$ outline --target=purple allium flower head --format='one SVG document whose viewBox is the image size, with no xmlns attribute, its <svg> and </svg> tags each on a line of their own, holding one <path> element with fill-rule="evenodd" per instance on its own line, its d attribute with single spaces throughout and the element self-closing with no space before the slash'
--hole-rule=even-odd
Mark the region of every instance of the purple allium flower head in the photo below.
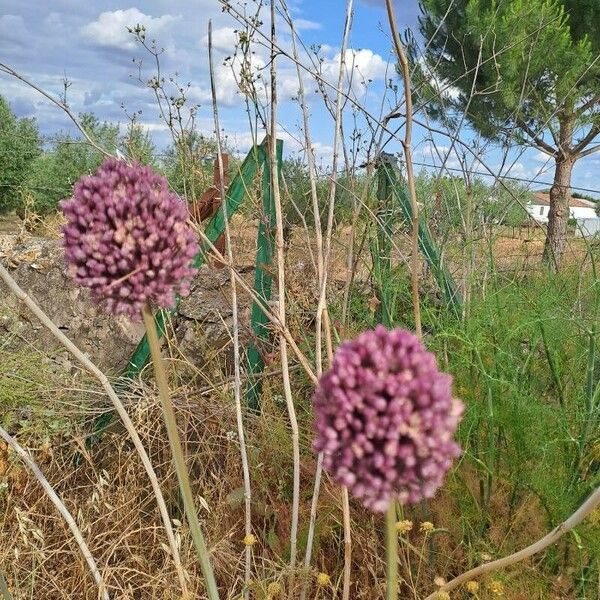
<svg viewBox="0 0 600 600">
<path fill-rule="evenodd" d="M 331 368 L 321 376 L 313 397 L 316 437 L 313 446 L 316 451 L 324 453 L 324 466 L 336 482 L 344 486 L 369 509 L 378 512 L 385 511 L 393 499 L 405 503 L 414 503 L 433 496 L 460 450 L 453 438 L 462 414 L 463 406 L 451 393 L 451 376 L 438 370 L 435 356 L 426 350 L 417 337 L 407 330 L 397 329 L 390 331 L 379 325 L 375 330 L 366 331 L 354 340 L 343 343 L 337 350 Z"/>
<path fill-rule="evenodd" d="M 108 312 L 128 315 L 137 321 L 145 301 L 150 301 L 162 307 L 174 307 L 176 293 L 189 294 L 189 282 L 195 271 L 189 265 L 198 251 L 196 236 L 188 224 L 188 206 L 168 189 L 167 180 L 148 167 L 135 163 L 131 165 L 109 157 L 93 176 L 83 176 L 75 186 L 73 198 L 60 202 L 68 223 L 63 227 L 65 254 L 69 275 L 78 283 L 90 288 L 93 296 L 103 303 Z"/>
</svg>

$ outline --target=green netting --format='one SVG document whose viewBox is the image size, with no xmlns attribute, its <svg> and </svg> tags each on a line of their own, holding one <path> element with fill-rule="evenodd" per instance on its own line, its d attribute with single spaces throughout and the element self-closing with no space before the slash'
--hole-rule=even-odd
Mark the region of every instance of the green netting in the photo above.
<svg viewBox="0 0 600 600">
<path fill-rule="evenodd" d="M 229 186 L 226 194 L 227 214 L 229 219 L 238 209 L 251 186 L 254 179 L 261 166 L 268 165 L 267 154 L 267 139 L 258 146 L 254 146 L 247 155 L 238 172 Z M 145 334 L 134 351 L 117 385 L 122 388 L 127 385 L 128 381 L 139 375 L 150 358 L 150 350 Z M 213 243 L 221 236 L 225 228 L 224 215 L 223 210 L 219 210 L 211 219 L 207 225 L 204 232 L 207 238 Z M 177 307 L 172 310 L 158 310 L 155 316 L 155 320 L 159 337 L 164 335 L 169 318 L 177 312 Z M 98 417 L 95 421 L 93 438 L 112 421 L 113 413 L 109 412 Z M 204 264 L 209 248 L 205 244 L 193 261 L 193 265 L 197 268 Z M 270 299 L 270 282 L 265 279 L 261 284 L 261 297 Z M 261 266 L 270 260 L 271 253 L 267 255 L 262 252 L 260 262 Z M 281 162 L 282 142 L 277 140 L 278 161 Z M 252 373 L 256 374 L 261 370 L 260 363 L 256 362 L 252 367 Z M 257 254 L 257 265 L 261 250 L 259 233 L 259 254 Z M 263 179 L 263 195 L 265 194 Z M 253 317 L 253 328 L 255 322 Z M 263 236 L 267 235 L 266 231 Z"/>
</svg>

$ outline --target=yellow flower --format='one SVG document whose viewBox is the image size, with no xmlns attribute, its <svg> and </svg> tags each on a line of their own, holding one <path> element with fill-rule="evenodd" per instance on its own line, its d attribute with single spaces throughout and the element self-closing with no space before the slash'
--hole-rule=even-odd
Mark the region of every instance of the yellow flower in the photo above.
<svg viewBox="0 0 600 600">
<path fill-rule="evenodd" d="M 282 589 L 281 585 L 277 582 L 272 582 L 268 585 L 267 590 L 267 594 L 269 599 L 273 598 L 281 593 Z"/>
<path fill-rule="evenodd" d="M 408 520 L 401 520 L 403 521 L 398 521 L 396 524 L 396 529 L 399 534 L 405 534 L 411 531 L 413 527 L 413 525 L 412 521 Z"/>
<path fill-rule="evenodd" d="M 471 594 L 476 594 L 479 589 L 479 585 L 477 581 L 471 580 L 472 581 L 468 581 L 465 585 L 467 591 Z"/>
<path fill-rule="evenodd" d="M 420 523 L 420 528 L 419 528 L 421 532 L 426 534 L 430 533 L 435 529 L 434 524 L 428 521 L 427 521 Z"/>
<path fill-rule="evenodd" d="M 499 596 L 503 594 L 503 586 L 501 582 L 496 580 L 492 580 L 488 585 L 488 589 L 492 594 L 497 595 Z"/>
<path fill-rule="evenodd" d="M 327 573 L 321 572 L 317 575 L 317 582 L 319 586 L 324 587 L 328 586 L 330 583 L 330 577 Z"/>
<path fill-rule="evenodd" d="M 450 600 L 450 596 L 448 592 L 444 591 L 437 591 L 433 597 L 436 600 Z"/>
<path fill-rule="evenodd" d="M 248 534 L 244 537 L 243 541 L 245 546 L 252 546 L 257 542 L 256 537 L 252 534 Z"/>
</svg>

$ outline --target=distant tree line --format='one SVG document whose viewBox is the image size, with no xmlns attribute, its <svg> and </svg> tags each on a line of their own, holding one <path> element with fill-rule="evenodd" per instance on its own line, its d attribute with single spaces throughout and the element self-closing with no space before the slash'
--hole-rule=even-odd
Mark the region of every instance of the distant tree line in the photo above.
<svg viewBox="0 0 600 600">
<path fill-rule="evenodd" d="M 56 211 L 60 200 L 70 196 L 75 182 L 83 175 L 93 173 L 103 161 L 104 156 L 81 137 L 61 132 L 44 141 L 34 118 L 16 118 L 7 101 L 0 96 L 0 214 L 16 210 L 20 215 L 26 206 L 40 216 Z M 133 122 L 124 128 L 112 123 L 102 122 L 92 114 L 81 114 L 80 121 L 87 134 L 111 154 L 117 154 L 151 165 L 166 176 L 173 190 L 188 200 L 197 199 L 212 182 L 213 160 L 216 148 L 214 141 L 194 131 L 179 137 L 177 142 L 159 154 L 148 132 L 140 124 Z M 418 194 L 423 206 L 423 216 L 445 230 L 460 229 L 468 215 L 471 223 L 500 223 L 517 226 L 526 220 L 527 214 L 523 208 L 529 198 L 528 190 L 511 182 L 493 189 L 478 179 L 467 186 L 461 177 L 438 178 L 422 170 L 417 179 Z M 282 174 L 284 182 L 284 220 L 288 228 L 295 226 L 315 227 L 310 180 L 305 162 L 299 157 L 288 157 L 283 161 Z M 364 171 L 352 174 L 340 173 L 337 178 L 335 224 L 352 222 L 353 213 L 359 209 L 363 219 L 368 218 L 376 201 L 374 183 L 367 181 Z M 322 229 L 326 228 L 330 178 L 326 172 L 317 177 L 316 185 Z M 252 202 L 242 209 L 248 217 L 252 218 L 260 203 Z M 238 163 L 235 159 L 229 162 L 233 172 Z M 258 188 L 249 195 L 258 197 Z"/>
<path fill-rule="evenodd" d="M 0 96 L 0 214 L 15 211 L 21 212 L 26 205 L 38 214 L 43 215 L 56 211 L 59 201 L 70 196 L 75 182 L 83 175 L 93 173 L 104 160 L 104 156 L 81 137 L 65 132 L 60 132 L 48 139 L 42 137 L 36 120 L 32 118 L 17 118 L 6 99 Z M 84 129 L 97 144 L 112 154 L 120 155 L 151 165 L 165 175 L 174 191 L 190 199 L 201 193 L 212 177 L 212 164 L 205 159 L 214 153 L 214 143 L 198 134 L 192 132 L 175 146 L 171 145 L 162 154 L 158 154 L 148 131 L 134 121 L 124 128 L 114 123 L 101 122 L 94 114 L 83 114 L 78 116 Z"/>
</svg>

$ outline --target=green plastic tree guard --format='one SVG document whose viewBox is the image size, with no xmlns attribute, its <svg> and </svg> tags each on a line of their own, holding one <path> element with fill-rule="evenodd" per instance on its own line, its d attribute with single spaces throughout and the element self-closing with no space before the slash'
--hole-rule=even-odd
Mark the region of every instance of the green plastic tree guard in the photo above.
<svg viewBox="0 0 600 600">
<path fill-rule="evenodd" d="M 265 162 L 266 156 L 265 141 L 259 146 L 253 148 L 246 157 L 239 171 L 231 183 L 226 194 L 227 215 L 229 219 L 237 210 L 251 185 L 260 165 Z M 129 380 L 138 375 L 146 364 L 150 355 L 150 350 L 145 334 L 132 354 L 123 376 Z M 223 210 L 219 210 L 211 219 L 207 225 L 204 232 L 207 238 L 214 244 L 225 230 L 224 215 Z M 159 310 L 155 317 L 159 337 L 164 335 L 166 323 L 169 317 L 176 312 L 176 308 L 172 310 Z M 205 261 L 209 247 L 203 247 L 193 261 L 193 266 L 198 269 Z"/>
<path fill-rule="evenodd" d="M 392 288 L 392 264 L 391 260 L 392 246 L 391 240 L 394 219 L 393 192 L 387 170 L 380 167 L 377 171 L 377 190 L 376 225 L 377 233 L 370 246 L 372 256 L 374 277 L 379 289 L 380 303 L 377 310 L 377 321 L 388 327 L 392 326 L 392 320 L 394 296 Z"/>
<path fill-rule="evenodd" d="M 247 155 L 234 179 L 230 184 L 226 194 L 227 214 L 229 220 L 239 207 L 251 185 L 261 165 L 267 162 L 267 143 L 265 139 L 260 146 L 254 146 Z M 150 351 L 147 339 L 145 335 L 135 349 L 116 387 L 122 389 L 126 387 L 128 381 L 138 376 L 150 358 Z M 225 226 L 223 210 L 219 210 L 208 223 L 205 229 L 205 235 L 214 244 L 224 231 Z M 169 318 L 177 312 L 177 305 L 173 310 L 157 310 L 155 320 L 159 337 L 164 335 Z M 111 423 L 113 416 L 113 411 L 100 415 L 96 420 L 94 426 L 94 432 L 88 442 L 93 441 L 103 429 Z M 192 264 L 198 269 L 205 261 L 209 247 L 202 247 Z M 282 143 L 278 139 L 278 144 Z"/>
<path fill-rule="evenodd" d="M 421 220 L 419 224 L 418 239 L 419 249 L 430 267 L 446 302 L 451 308 L 457 318 L 461 316 L 462 299 L 451 274 L 442 263 L 440 254 L 426 224 Z M 389 161 L 382 161 L 377 170 L 383 174 L 392 190 L 401 209 L 403 216 L 407 223 L 412 223 L 412 207 L 406 185 L 402 182 L 394 165 Z"/>
<path fill-rule="evenodd" d="M 269 160 L 265 160 L 263 167 L 262 184 L 262 212 L 258 232 L 254 291 L 262 304 L 265 308 L 271 298 L 273 278 L 271 274 L 271 268 L 273 264 L 274 244 L 274 234 L 276 223 L 275 207 L 271 182 L 271 166 Z M 246 403 L 249 408 L 258 412 L 260 408 L 260 398 L 262 390 L 262 383 L 259 377 L 265 366 L 263 355 L 259 347 L 260 343 L 267 341 L 269 336 L 268 320 L 258 302 L 254 302 L 251 311 L 251 325 L 254 338 L 250 341 L 247 352 L 248 382 L 246 393 Z M 281 173 L 283 142 L 277 139 L 276 151 L 277 163 L 277 176 L 281 178 Z"/>
</svg>

